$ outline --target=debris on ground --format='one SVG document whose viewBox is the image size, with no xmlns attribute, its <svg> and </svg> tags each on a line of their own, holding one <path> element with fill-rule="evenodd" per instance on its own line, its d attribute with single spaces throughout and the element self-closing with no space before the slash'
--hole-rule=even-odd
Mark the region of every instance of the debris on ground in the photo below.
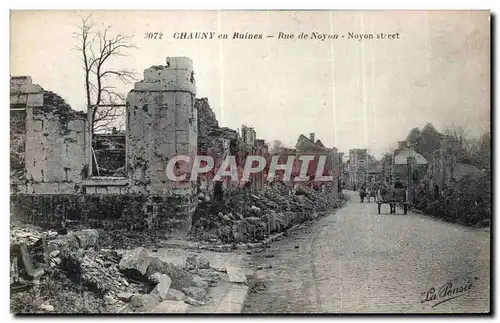
<svg viewBox="0 0 500 323">
<path fill-rule="evenodd" d="M 324 191 L 312 189 L 305 194 L 298 194 L 283 182 L 275 182 L 271 185 L 265 186 L 263 192 L 258 196 L 248 191 L 239 191 L 228 197 L 223 201 L 200 201 L 193 217 L 193 225 L 190 239 L 210 243 L 237 243 L 260 242 L 267 238 L 271 234 L 285 231 L 293 226 L 316 218 L 328 211 L 341 206 L 343 201 L 341 196 L 337 196 L 331 191 L 331 187 L 327 187 Z"/>
<path fill-rule="evenodd" d="M 166 232 L 159 230 L 151 230 L 148 229 L 140 231 L 120 230 L 99 230 L 99 245 L 101 248 L 112 249 L 131 249 L 140 246 L 144 247 L 157 245 L 160 241 L 167 239 L 172 232 Z"/>
<path fill-rule="evenodd" d="M 211 268 L 208 260 L 198 255 L 189 257 L 184 268 L 151 256 L 145 248 L 141 247 L 120 254 L 113 250 L 100 248 L 100 234 L 94 229 L 69 231 L 65 236 L 29 227 L 21 227 L 12 229 L 11 242 L 11 311 L 15 313 L 85 313 L 89 311 L 95 313 L 137 313 L 157 311 L 168 306 L 175 306 L 168 311 L 176 311 L 183 307 L 174 302 L 180 301 L 184 304 L 194 306 L 204 305 L 209 287 L 216 285 L 221 278 L 220 273 Z"/>
</svg>

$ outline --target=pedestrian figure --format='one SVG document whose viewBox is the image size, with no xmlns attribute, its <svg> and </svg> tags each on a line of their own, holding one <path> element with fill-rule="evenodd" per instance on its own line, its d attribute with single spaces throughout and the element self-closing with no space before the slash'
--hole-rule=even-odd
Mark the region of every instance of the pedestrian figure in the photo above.
<svg viewBox="0 0 500 323">
<path fill-rule="evenodd" d="M 373 198 L 373 202 L 375 202 L 376 201 L 377 193 L 378 190 L 376 185 L 374 185 L 370 191 L 370 195 L 369 196 L 370 202 L 372 202 L 372 198 Z"/>
<path fill-rule="evenodd" d="M 364 187 L 361 187 L 359 193 L 361 201 L 362 204 L 364 201 L 365 195 L 366 197 L 366 192 Z"/>
</svg>

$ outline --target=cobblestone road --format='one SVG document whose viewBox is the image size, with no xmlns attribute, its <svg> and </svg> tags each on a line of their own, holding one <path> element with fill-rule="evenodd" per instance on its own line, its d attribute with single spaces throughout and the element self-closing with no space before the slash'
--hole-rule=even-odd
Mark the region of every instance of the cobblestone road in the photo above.
<svg viewBox="0 0 500 323">
<path fill-rule="evenodd" d="M 378 216 L 376 204 L 358 203 L 359 199 L 355 193 L 347 192 L 352 197 L 345 207 L 287 238 L 277 242 L 264 252 L 255 254 L 253 265 L 265 268 L 254 272 L 256 285 L 267 285 L 263 290 L 250 293 L 244 311 L 264 313 L 315 312 L 352 313 L 476 313 L 489 311 L 490 233 L 483 229 L 474 229 L 443 222 L 418 214 L 403 215 L 399 207 L 396 214 L 389 214 L 389 205 L 383 205 L 382 214 Z M 473 286 L 467 294 L 461 293 L 439 298 L 438 288 L 450 282 L 454 288 L 470 282 Z M 436 288 L 437 300 L 421 302 L 430 288 Z M 461 296 L 434 306 L 438 302 L 456 295 Z"/>
</svg>

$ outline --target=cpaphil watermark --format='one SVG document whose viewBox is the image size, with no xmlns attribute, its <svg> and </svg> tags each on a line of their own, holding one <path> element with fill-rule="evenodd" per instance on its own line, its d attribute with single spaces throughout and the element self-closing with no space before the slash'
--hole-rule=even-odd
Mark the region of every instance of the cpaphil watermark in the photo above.
<svg viewBox="0 0 500 323">
<path fill-rule="evenodd" d="M 214 181 L 219 181 L 225 178 L 230 178 L 231 181 L 248 182 L 253 174 L 262 174 L 265 179 L 270 182 L 277 180 L 284 181 L 301 182 L 305 181 L 326 182 L 333 180 L 333 163 L 330 156 L 326 155 L 309 155 L 287 156 L 277 155 L 271 156 L 251 155 L 245 156 L 244 160 L 233 155 L 228 155 L 220 162 L 216 162 L 212 156 L 204 155 L 199 155 L 192 157 L 188 155 L 177 155 L 169 160 L 166 167 L 166 175 L 169 180 L 174 181 L 197 181 L 200 174 L 207 174 L 212 173 Z"/>
</svg>

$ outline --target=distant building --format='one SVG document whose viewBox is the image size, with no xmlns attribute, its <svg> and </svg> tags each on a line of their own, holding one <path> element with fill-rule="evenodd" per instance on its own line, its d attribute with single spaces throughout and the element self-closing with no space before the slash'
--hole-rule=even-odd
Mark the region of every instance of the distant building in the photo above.
<svg viewBox="0 0 500 323">
<path fill-rule="evenodd" d="M 351 189 L 358 188 L 362 184 L 366 182 L 368 178 L 368 156 L 367 149 L 349 149 L 349 160 L 348 164 L 349 180 L 347 184 Z"/>
<path fill-rule="evenodd" d="M 295 148 L 299 151 L 315 152 L 318 151 L 325 151 L 325 147 L 323 143 L 319 140 L 315 140 L 315 133 L 309 133 L 309 138 L 301 134 L 298 139 Z"/>
<path fill-rule="evenodd" d="M 427 159 L 412 148 L 404 141 L 401 141 L 398 148 L 394 153 L 393 158 L 393 166 L 391 170 L 391 184 L 401 183 L 404 186 L 409 187 L 416 185 L 425 177 L 428 167 L 428 163 Z"/>
<path fill-rule="evenodd" d="M 381 164 L 376 162 L 375 163 L 371 163 L 368 167 L 367 172 L 367 181 L 372 183 L 377 182 L 379 182 L 383 180 L 383 169 Z"/>
<path fill-rule="evenodd" d="M 315 159 L 310 162 L 307 174 L 308 176 L 315 177 L 318 163 L 320 156 L 326 156 L 323 175 L 326 176 L 333 176 L 333 184 L 334 194 L 338 193 L 341 186 L 341 166 L 342 162 L 336 147 L 328 148 L 319 140 L 315 140 L 315 133 L 310 133 L 308 138 L 302 134 L 298 138 L 294 149 L 281 148 L 278 153 L 284 157 L 280 163 L 286 163 L 286 156 L 315 155 Z M 292 177 L 297 176 L 300 174 L 301 163 L 299 159 L 296 157 L 292 173 Z M 314 183 L 318 185 L 322 183 Z"/>
<path fill-rule="evenodd" d="M 246 125 L 242 125 L 241 133 L 242 139 L 243 142 L 248 145 L 253 146 L 256 140 L 256 133 L 255 129 L 251 127 L 247 127 Z"/>
</svg>

